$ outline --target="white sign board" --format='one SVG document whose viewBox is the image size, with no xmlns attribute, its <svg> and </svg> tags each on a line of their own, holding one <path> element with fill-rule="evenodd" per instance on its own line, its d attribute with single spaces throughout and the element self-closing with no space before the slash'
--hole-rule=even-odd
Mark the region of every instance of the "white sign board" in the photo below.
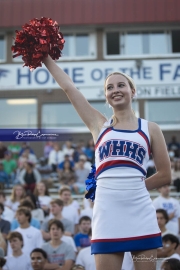
<svg viewBox="0 0 180 270">
<path fill-rule="evenodd" d="M 180 61 L 177 59 L 165 59 L 161 60 L 142 60 L 142 66 L 138 69 L 136 66 L 136 61 L 132 60 L 120 61 L 104 61 L 70 62 L 64 62 L 58 61 L 57 63 L 72 79 L 81 92 L 89 99 L 104 99 L 104 94 L 103 90 L 104 80 L 109 73 L 116 71 L 121 71 L 131 76 L 134 80 L 137 86 L 137 90 L 138 98 L 175 98 L 180 97 Z M 0 64 L 0 90 L 10 90 L 53 89 L 57 89 L 58 85 L 44 66 L 42 68 L 38 68 L 32 72 L 26 67 L 22 68 L 22 64 Z"/>
</svg>

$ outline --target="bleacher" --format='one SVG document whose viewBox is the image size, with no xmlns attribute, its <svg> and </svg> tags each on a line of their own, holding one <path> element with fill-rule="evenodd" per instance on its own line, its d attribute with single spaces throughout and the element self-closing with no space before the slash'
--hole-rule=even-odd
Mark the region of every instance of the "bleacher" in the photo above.
<svg viewBox="0 0 180 270">
<path fill-rule="evenodd" d="M 58 184 L 57 179 L 54 179 L 53 187 L 49 189 L 50 194 L 52 198 L 59 198 L 58 192 L 59 190 L 59 182 Z M 170 196 L 174 198 L 179 200 L 180 203 L 180 192 L 177 192 L 174 186 L 172 185 L 171 184 L 171 189 Z M 84 194 L 78 194 L 80 195 L 72 194 L 72 198 L 78 201 L 81 207 L 83 204 Z M 159 196 L 159 192 L 157 190 L 153 190 L 149 192 L 152 200 Z M 5 195 L 6 193 L 7 198 L 9 197 L 12 191 L 12 186 L 9 187 L 11 188 L 8 188 L 4 189 Z"/>
</svg>

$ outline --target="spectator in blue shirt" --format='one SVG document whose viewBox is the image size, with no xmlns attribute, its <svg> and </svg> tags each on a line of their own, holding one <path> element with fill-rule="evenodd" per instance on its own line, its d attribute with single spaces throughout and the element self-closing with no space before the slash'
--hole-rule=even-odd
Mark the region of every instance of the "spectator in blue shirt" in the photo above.
<svg viewBox="0 0 180 270">
<path fill-rule="evenodd" d="M 59 170 L 63 170 L 64 166 L 64 163 L 67 161 L 71 162 L 70 163 L 71 168 L 74 168 L 74 163 L 71 159 L 70 161 L 70 157 L 67 153 L 64 157 L 64 161 L 59 164 L 58 167 Z"/>
<path fill-rule="evenodd" d="M 80 218 L 79 223 L 79 233 L 74 236 L 74 240 L 78 251 L 79 251 L 83 248 L 90 246 L 90 241 L 88 233 L 90 228 L 91 228 L 91 220 L 88 216 L 84 216 Z"/>
</svg>

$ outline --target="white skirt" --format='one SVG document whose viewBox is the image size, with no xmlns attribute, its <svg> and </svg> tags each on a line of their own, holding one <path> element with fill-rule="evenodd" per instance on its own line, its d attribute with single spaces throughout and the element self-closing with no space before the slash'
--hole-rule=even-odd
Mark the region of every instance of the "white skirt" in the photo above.
<svg viewBox="0 0 180 270">
<path fill-rule="evenodd" d="M 91 250 L 92 254 L 102 254 L 120 252 L 155 249 L 162 246 L 161 233 L 157 223 L 156 212 L 151 200 L 149 193 L 146 188 L 144 180 L 140 179 L 126 179 L 123 181 L 119 179 L 111 179 L 105 178 L 97 180 L 97 184 L 94 208 L 93 210 L 92 231 Z M 131 180 L 133 184 L 131 187 Z"/>
</svg>

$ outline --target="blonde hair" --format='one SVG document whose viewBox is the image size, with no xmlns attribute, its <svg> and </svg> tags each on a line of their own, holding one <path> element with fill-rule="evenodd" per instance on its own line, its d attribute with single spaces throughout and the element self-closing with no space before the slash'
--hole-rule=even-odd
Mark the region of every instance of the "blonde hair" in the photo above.
<svg viewBox="0 0 180 270">
<path fill-rule="evenodd" d="M 16 189 L 17 187 L 21 187 L 23 191 L 22 195 L 21 196 L 20 200 L 24 198 L 25 198 L 26 193 L 24 187 L 21 185 L 19 184 L 15 186 L 14 185 L 11 196 L 11 200 L 12 202 L 16 202 Z"/>
<path fill-rule="evenodd" d="M 47 183 L 43 182 L 45 181 L 41 181 L 37 183 L 36 184 L 34 191 L 34 194 L 37 198 L 39 196 L 38 189 L 39 188 L 37 188 L 39 184 L 43 184 L 45 188 L 45 194 L 43 195 L 50 196 L 48 188 Z"/>
<path fill-rule="evenodd" d="M 108 78 L 113 75 L 120 75 L 124 76 L 127 80 L 131 89 L 134 89 L 136 93 L 136 86 L 132 78 L 128 75 L 122 72 L 113 72 L 111 73 L 106 77 L 104 85 L 104 91 L 106 95 L 106 83 Z M 112 123 L 107 127 L 112 127 L 116 125 L 117 121 L 117 119 L 114 113 L 111 118 L 112 119 Z M 132 111 L 134 112 L 133 109 Z"/>
</svg>

